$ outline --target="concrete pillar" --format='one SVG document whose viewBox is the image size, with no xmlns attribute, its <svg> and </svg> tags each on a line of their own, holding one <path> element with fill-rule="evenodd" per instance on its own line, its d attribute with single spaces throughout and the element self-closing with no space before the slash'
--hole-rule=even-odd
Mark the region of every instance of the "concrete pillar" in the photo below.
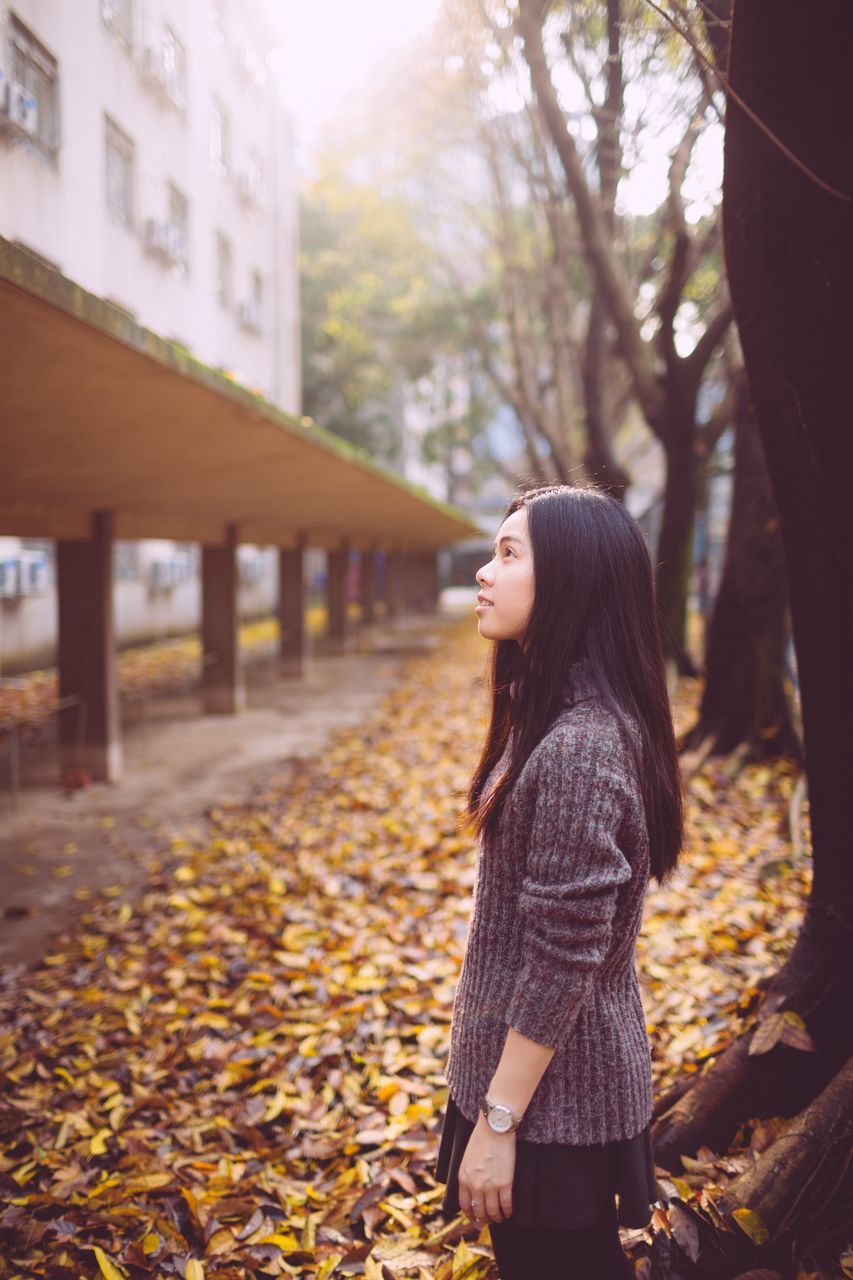
<svg viewBox="0 0 853 1280">
<path fill-rule="evenodd" d="M 419 597 L 419 611 L 430 614 L 436 610 L 438 599 L 437 556 L 435 551 L 428 550 L 419 553 L 418 593 Z"/>
<path fill-rule="evenodd" d="M 429 612 L 427 573 L 427 566 L 426 561 L 429 554 L 421 550 L 411 555 L 412 564 L 413 608 L 418 614 L 424 614 Z"/>
<path fill-rule="evenodd" d="M 386 617 L 390 619 L 398 616 L 405 611 L 405 601 L 403 596 L 404 578 L 402 558 L 403 553 L 395 550 L 386 552 L 385 593 Z"/>
<path fill-rule="evenodd" d="M 327 607 L 328 611 L 327 646 L 330 652 L 343 653 L 346 647 L 349 631 L 346 594 L 349 553 L 349 544 L 347 539 L 343 539 L 340 546 L 327 552 Z"/>
<path fill-rule="evenodd" d="M 102 510 L 92 514 L 92 537 L 88 540 L 58 540 L 56 547 L 59 634 L 58 639 L 59 697 L 83 700 L 60 711 L 59 731 L 63 771 L 75 765 L 88 773 L 93 780 L 120 781 L 122 768 L 113 605 L 113 562 L 114 512 Z"/>
<path fill-rule="evenodd" d="M 279 591 L 278 614 L 280 630 L 280 661 L 282 670 L 296 672 L 302 669 L 306 645 L 306 598 L 303 563 L 304 559 L 305 535 L 300 533 L 297 545 L 292 548 L 280 548 L 279 553 Z"/>
<path fill-rule="evenodd" d="M 367 625 L 374 623 L 375 617 L 376 584 L 378 565 L 378 558 L 375 549 L 362 549 L 360 559 L 360 572 L 361 618 L 362 624 Z"/>
<path fill-rule="evenodd" d="M 438 550 L 425 553 L 426 581 L 427 598 L 429 611 L 433 612 L 438 609 L 440 592 L 439 587 L 439 577 Z"/>
<path fill-rule="evenodd" d="M 242 710 L 246 701 L 244 675 L 239 648 L 237 598 L 238 578 L 237 547 L 238 541 L 236 524 L 228 524 L 224 545 L 202 545 L 202 609 L 201 628 L 202 650 L 202 706 L 205 714 L 231 714 Z"/>
</svg>

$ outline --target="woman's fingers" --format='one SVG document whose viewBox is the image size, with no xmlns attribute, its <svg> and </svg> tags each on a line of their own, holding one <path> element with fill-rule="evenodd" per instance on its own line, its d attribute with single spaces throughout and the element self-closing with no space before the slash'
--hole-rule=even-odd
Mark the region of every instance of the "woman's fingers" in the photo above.
<svg viewBox="0 0 853 1280">
<path fill-rule="evenodd" d="M 460 1186 L 459 1200 L 461 1209 L 472 1222 L 482 1223 L 486 1221 L 499 1222 L 510 1216 L 512 1212 L 512 1185 L 498 1189 L 494 1188 L 464 1189 Z"/>
<path fill-rule="evenodd" d="M 485 1207 L 488 1220 L 494 1222 L 501 1221 L 502 1217 L 501 1204 L 499 1194 L 496 1190 L 490 1190 L 485 1197 Z"/>
</svg>

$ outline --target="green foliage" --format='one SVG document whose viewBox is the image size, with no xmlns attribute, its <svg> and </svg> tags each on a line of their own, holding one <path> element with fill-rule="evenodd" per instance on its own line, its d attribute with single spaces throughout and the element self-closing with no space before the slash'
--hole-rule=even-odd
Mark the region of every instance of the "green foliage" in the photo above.
<svg viewBox="0 0 853 1280">
<path fill-rule="evenodd" d="M 385 195 L 372 184 L 352 181 L 329 160 L 302 200 L 301 289 L 304 411 L 336 433 L 370 450 L 377 459 L 395 462 L 399 446 L 400 393 L 403 382 L 429 374 L 435 349 L 434 312 L 441 309 L 441 300 L 436 298 L 428 249 L 416 228 L 411 210 L 399 195 Z"/>
</svg>

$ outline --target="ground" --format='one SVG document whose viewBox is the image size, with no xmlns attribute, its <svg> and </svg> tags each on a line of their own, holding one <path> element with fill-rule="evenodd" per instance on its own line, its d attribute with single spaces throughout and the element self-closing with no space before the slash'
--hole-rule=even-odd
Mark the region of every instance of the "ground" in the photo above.
<svg viewBox="0 0 853 1280">
<path fill-rule="evenodd" d="M 63 791 L 58 784 L 59 766 L 53 750 L 23 763 L 27 783 L 15 807 L 9 791 L 0 792 L 0 880 L 4 885 L 4 926 L 0 934 L 0 966 L 18 966 L 39 960 L 53 936 L 75 917 L 92 894 L 108 890 L 121 900 L 134 901 L 166 849 L 183 839 L 202 840 L 209 825 L 205 812 L 213 805 L 244 798 L 263 784 L 288 757 L 302 757 L 321 749 L 333 729 L 355 724 L 373 711 L 383 694 L 393 687 L 406 660 L 419 651 L 428 651 L 449 621 L 459 614 L 452 597 L 444 611 L 429 618 L 413 614 L 373 631 L 365 651 L 333 656 L 310 655 L 301 674 L 276 677 L 268 664 L 260 663 L 248 672 L 248 706 L 240 715 L 199 715 L 197 695 L 175 693 L 154 698 L 123 727 L 124 775 L 119 784 L 98 783 L 82 790 Z"/>
<path fill-rule="evenodd" d="M 433 1177 L 453 1000 L 470 918 L 476 847 L 458 816 L 486 729 L 485 647 L 469 616 L 411 620 L 392 653 L 324 659 L 293 682 L 252 678 L 251 708 L 244 715 L 208 721 L 156 699 L 146 722 L 127 731 L 127 782 L 59 801 L 54 790 L 25 794 L 8 858 L 35 871 L 14 876 L 35 915 L 9 918 L 6 932 L 34 962 L 0 965 L 0 1198 L 0 1277 L 184 1276 L 196 1280 L 241 1280 L 246 1274 L 434 1280 L 493 1280 L 494 1266 L 485 1229 L 439 1215 L 443 1188 Z M 729 761 L 685 762 L 688 822 L 678 877 L 647 894 L 637 959 L 657 1097 L 725 1049 L 754 1019 L 760 981 L 785 959 L 800 925 L 811 882 L 809 843 L 789 839 L 797 769 L 789 762 L 732 769 Z M 751 1163 L 786 1117 L 745 1117 L 726 1152 L 699 1146 L 680 1176 L 656 1169 L 665 1200 L 646 1228 L 621 1233 L 641 1280 L 649 1280 L 655 1237 L 672 1235 L 671 1196 L 707 1220 L 726 1185 Z M 678 681 L 674 709 L 679 730 L 695 716 L 700 681 Z M 45 880 L 60 891 L 47 910 L 40 908 Z M 100 853 L 78 853 L 98 837 Z M 435 638 L 426 656 L 411 653 Z"/>
</svg>

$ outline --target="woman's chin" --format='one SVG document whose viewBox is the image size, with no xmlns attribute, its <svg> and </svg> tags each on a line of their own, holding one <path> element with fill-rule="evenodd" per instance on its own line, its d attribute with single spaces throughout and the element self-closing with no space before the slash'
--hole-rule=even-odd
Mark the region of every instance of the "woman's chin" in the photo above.
<svg viewBox="0 0 853 1280">
<path fill-rule="evenodd" d="M 500 628 L 495 626 L 491 618 L 487 617 L 491 610 L 487 609 L 481 614 L 477 618 L 478 629 L 481 636 L 491 640 L 499 640 L 503 638 L 500 632 Z"/>
</svg>

